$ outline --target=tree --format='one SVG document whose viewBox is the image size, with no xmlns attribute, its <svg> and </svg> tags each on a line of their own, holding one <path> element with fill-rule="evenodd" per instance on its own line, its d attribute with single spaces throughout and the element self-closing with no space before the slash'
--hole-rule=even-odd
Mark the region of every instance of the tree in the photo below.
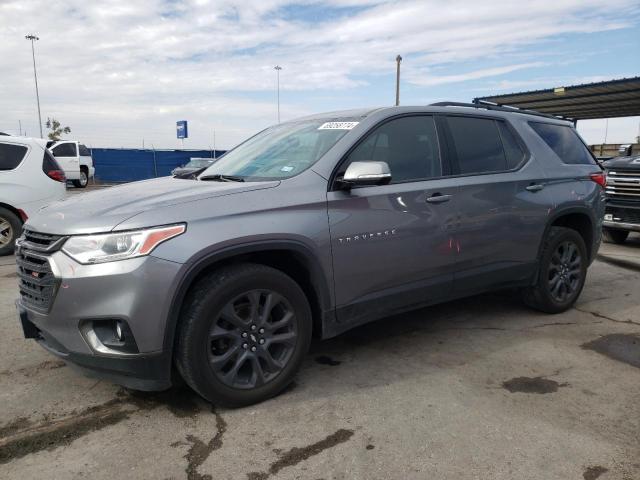
<svg viewBox="0 0 640 480">
<path fill-rule="evenodd" d="M 59 121 L 54 118 L 47 118 L 46 127 L 52 131 L 48 133 L 48 138 L 53 141 L 59 141 L 62 134 L 67 134 L 71 132 L 71 130 L 69 126 L 62 127 Z"/>
</svg>

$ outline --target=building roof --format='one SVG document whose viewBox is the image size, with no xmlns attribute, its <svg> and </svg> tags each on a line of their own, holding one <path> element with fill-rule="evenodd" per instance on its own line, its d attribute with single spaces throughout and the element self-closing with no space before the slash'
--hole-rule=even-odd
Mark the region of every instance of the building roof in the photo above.
<svg viewBox="0 0 640 480">
<path fill-rule="evenodd" d="M 634 77 L 607 81 L 570 86 L 476 98 L 473 103 L 488 102 L 536 111 L 573 120 L 605 118 L 632 116 L 640 116 L 640 77 Z"/>
</svg>

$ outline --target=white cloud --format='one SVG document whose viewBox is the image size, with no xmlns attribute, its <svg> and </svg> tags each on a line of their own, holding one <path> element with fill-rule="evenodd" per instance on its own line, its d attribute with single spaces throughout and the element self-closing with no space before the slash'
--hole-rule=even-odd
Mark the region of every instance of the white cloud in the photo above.
<svg viewBox="0 0 640 480">
<path fill-rule="evenodd" d="M 20 118 L 30 134 L 37 133 L 30 47 L 23 35 L 34 31 L 42 39 L 36 44 L 43 116 L 55 116 L 73 128 L 73 136 L 97 146 L 138 146 L 143 141 L 166 147 L 177 146 L 174 133 L 175 119 L 190 119 L 191 146 L 207 147 L 215 127 L 219 143 L 227 148 L 251 133 L 275 121 L 275 64 L 284 65 L 281 77 L 283 120 L 315 110 L 357 106 L 328 102 L 319 106 L 306 100 L 308 95 L 345 97 L 340 92 L 374 91 L 380 76 L 393 72 L 396 53 L 404 55 L 403 80 L 418 89 L 477 79 L 503 80 L 510 72 L 543 66 L 540 59 L 522 50 L 561 35 L 611 30 L 630 25 L 639 14 L 637 0 L 540 0 L 529 2 L 500 0 L 491 2 L 416 0 L 386 2 L 379 0 L 298 0 L 294 4 L 298 11 L 306 4 L 318 9 L 342 8 L 331 21 L 291 14 L 291 1 L 190 0 L 181 2 L 157 0 L 105 0 L 99 1 L 3 0 L 0 4 L 0 129 L 16 129 Z M 481 68 L 460 68 L 466 61 L 491 60 L 492 64 Z M 387 103 L 387 99 L 379 99 L 369 95 L 368 104 Z"/>
<path fill-rule="evenodd" d="M 518 64 L 477 70 L 459 74 L 436 76 L 430 77 L 428 71 L 424 73 L 414 73 L 409 80 L 416 85 L 425 86 L 431 86 L 452 83 L 497 76 L 524 69 L 542 66 L 546 64 L 542 62 L 532 62 L 530 63 Z"/>
</svg>

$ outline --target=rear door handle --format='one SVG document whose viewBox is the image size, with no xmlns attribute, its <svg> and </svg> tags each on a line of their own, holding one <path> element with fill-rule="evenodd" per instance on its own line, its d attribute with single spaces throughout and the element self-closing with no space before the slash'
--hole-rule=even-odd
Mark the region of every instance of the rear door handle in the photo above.
<svg viewBox="0 0 640 480">
<path fill-rule="evenodd" d="M 544 185 L 542 184 L 531 184 L 526 187 L 526 190 L 532 192 L 536 192 L 541 191 L 544 187 Z"/>
<path fill-rule="evenodd" d="M 443 195 L 439 193 L 436 193 L 431 196 L 426 198 L 425 202 L 430 203 L 437 204 L 446 202 L 450 200 L 452 196 L 447 194 L 448 195 Z"/>
</svg>

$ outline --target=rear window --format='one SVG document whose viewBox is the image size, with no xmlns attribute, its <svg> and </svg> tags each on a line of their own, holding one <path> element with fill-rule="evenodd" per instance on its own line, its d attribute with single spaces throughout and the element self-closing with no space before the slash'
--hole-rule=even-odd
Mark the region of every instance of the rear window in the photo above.
<svg viewBox="0 0 640 480">
<path fill-rule="evenodd" d="M 57 146 L 52 149 L 52 152 L 55 157 L 73 157 L 77 156 L 76 145 L 73 143 L 65 143 Z"/>
<path fill-rule="evenodd" d="M 594 165 L 596 163 L 593 157 L 574 129 L 568 126 L 534 122 L 528 122 L 531 127 L 565 164 L 583 164 Z"/>
<path fill-rule="evenodd" d="M 19 165 L 25 156 L 28 150 L 26 146 L 2 143 L 0 143 L 0 171 L 13 170 Z"/>
<path fill-rule="evenodd" d="M 59 165 L 49 150 L 45 149 L 44 152 L 42 170 L 46 174 L 53 170 L 61 170 Z"/>
<path fill-rule="evenodd" d="M 91 154 L 89 150 L 85 145 L 81 144 L 79 146 L 79 152 L 80 156 L 91 156 Z"/>
</svg>

